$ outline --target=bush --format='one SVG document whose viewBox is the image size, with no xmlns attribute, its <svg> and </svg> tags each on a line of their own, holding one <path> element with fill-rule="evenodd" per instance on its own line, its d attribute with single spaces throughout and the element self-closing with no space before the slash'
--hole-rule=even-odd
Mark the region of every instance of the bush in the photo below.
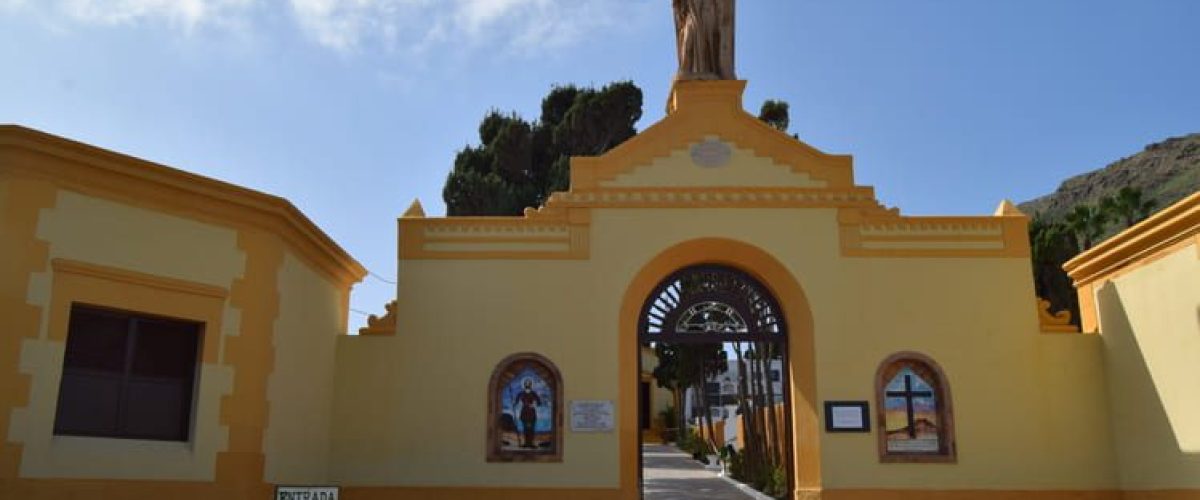
<svg viewBox="0 0 1200 500">
<path fill-rule="evenodd" d="M 715 453 L 708 443 L 696 430 L 692 429 L 685 433 L 677 445 L 683 451 L 690 454 L 696 460 L 708 465 L 707 455 Z"/>
<path fill-rule="evenodd" d="M 768 495 L 777 498 L 786 498 L 788 491 L 788 477 L 786 471 L 781 467 L 776 467 L 771 475 L 766 488 L 762 491 Z"/>
<path fill-rule="evenodd" d="M 663 431 L 662 436 L 664 442 L 676 442 L 679 438 L 675 426 L 678 425 L 677 416 L 674 406 L 669 405 L 659 413 L 659 417 L 662 424 Z"/>
<path fill-rule="evenodd" d="M 729 474 L 733 479 L 742 482 L 746 482 L 745 464 L 744 455 L 738 452 L 730 446 L 728 446 L 728 456 L 725 460 L 727 461 Z"/>
</svg>

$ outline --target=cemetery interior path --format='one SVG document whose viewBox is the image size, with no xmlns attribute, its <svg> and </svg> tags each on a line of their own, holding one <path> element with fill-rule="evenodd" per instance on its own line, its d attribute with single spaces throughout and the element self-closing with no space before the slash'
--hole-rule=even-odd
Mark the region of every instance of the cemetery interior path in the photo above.
<svg viewBox="0 0 1200 500">
<path fill-rule="evenodd" d="M 645 444 L 642 449 L 643 465 L 643 499 L 648 500 L 749 500 L 753 498 L 718 476 L 717 472 L 705 469 L 704 466 L 673 446 L 657 444 Z"/>
</svg>

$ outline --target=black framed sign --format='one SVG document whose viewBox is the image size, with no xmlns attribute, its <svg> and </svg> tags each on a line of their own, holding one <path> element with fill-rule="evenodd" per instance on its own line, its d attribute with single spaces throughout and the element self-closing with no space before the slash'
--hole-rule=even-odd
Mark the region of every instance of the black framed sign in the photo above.
<svg viewBox="0 0 1200 500">
<path fill-rule="evenodd" d="M 279 485 L 275 487 L 274 500 L 338 500 L 339 497 L 340 487 L 336 486 Z"/>
<path fill-rule="evenodd" d="M 825 428 L 827 432 L 870 432 L 869 406 L 867 401 L 826 401 L 824 405 L 825 415 Z"/>
</svg>

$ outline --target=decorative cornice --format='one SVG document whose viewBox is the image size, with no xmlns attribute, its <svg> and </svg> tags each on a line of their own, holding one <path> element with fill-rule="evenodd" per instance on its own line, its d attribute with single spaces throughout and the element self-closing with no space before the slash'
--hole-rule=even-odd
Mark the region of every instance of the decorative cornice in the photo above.
<svg viewBox="0 0 1200 500">
<path fill-rule="evenodd" d="M 545 208 L 538 210 L 527 210 L 523 217 L 461 217 L 439 218 L 399 218 L 399 250 L 401 259 L 516 259 L 575 260 L 586 259 L 589 254 L 590 215 L 585 209 L 564 209 Z"/>
<path fill-rule="evenodd" d="M 806 174 L 834 189 L 854 187 L 852 172 L 852 158 L 847 155 L 830 155 L 767 125 L 742 109 L 741 100 L 746 81 L 680 81 L 675 83 L 672 93 L 673 113 L 600 157 L 572 157 L 571 162 L 571 187 L 572 191 L 595 189 L 603 183 L 643 165 L 650 165 L 655 159 L 668 157 L 673 150 L 714 135 L 739 147 L 788 167 L 797 173 Z"/>
<path fill-rule="evenodd" d="M 1028 219 L 1022 216 L 976 217 L 965 216 L 921 217 L 902 216 L 892 211 L 885 211 L 841 210 L 839 216 L 842 255 L 855 257 L 1028 257 L 1030 252 L 1027 234 Z"/>
<path fill-rule="evenodd" d="M 851 208 L 883 209 L 875 199 L 873 188 L 857 186 L 846 189 L 748 187 L 685 187 L 663 188 L 604 188 L 553 193 L 548 202 L 547 207 L 606 208 Z"/>
<path fill-rule="evenodd" d="M 396 335 L 397 316 L 396 312 L 397 304 L 397 300 L 393 300 L 385 304 L 385 315 L 381 317 L 374 315 L 370 315 L 367 320 L 367 326 L 359 329 L 359 335 Z"/>
<path fill-rule="evenodd" d="M 854 185 L 851 156 L 827 154 L 769 126 L 741 109 L 745 81 L 678 81 L 673 88 L 669 116 L 599 157 L 572 157 L 570 190 L 551 194 L 542 208 L 525 210 L 523 217 L 470 217 L 426 218 L 407 215 L 399 219 L 401 259 L 588 259 L 591 211 L 597 209 L 707 208 L 826 208 L 837 209 L 842 255 L 854 257 L 1029 257 L 1027 218 L 1010 203 L 1002 203 L 995 217 L 906 217 L 879 204 L 871 187 Z M 653 186 L 671 179 L 655 178 L 646 185 L 622 186 L 616 178 L 634 179 L 637 172 L 700 141 L 721 141 L 740 154 L 769 159 L 773 168 L 786 169 L 805 182 L 785 188 L 763 177 L 756 180 L 722 178 L 732 184 L 757 182 L 764 185 Z"/>
<path fill-rule="evenodd" d="M 1200 244 L 1200 192 L 1197 192 L 1147 218 L 1066 262 L 1062 267 L 1072 279 L 1077 288 L 1093 282 L 1105 280 L 1127 268 L 1134 268 L 1153 260 L 1178 245 L 1191 243 Z"/>
<path fill-rule="evenodd" d="M 1036 301 L 1036 307 L 1041 331 L 1045 333 L 1079 333 L 1079 329 L 1075 325 L 1071 324 L 1071 313 L 1067 310 L 1062 310 L 1052 314 L 1049 310 L 1051 306 L 1050 302 L 1037 296 Z"/>
<path fill-rule="evenodd" d="M 14 125 L 0 125 L 0 172 L 43 178 L 56 185 L 87 194 L 119 198 L 125 203 L 178 213 L 191 218 L 237 227 L 250 226 L 280 236 L 306 260 L 344 286 L 360 281 L 367 271 L 293 205 L 285 199 L 27 128 Z"/>
<path fill-rule="evenodd" d="M 226 298 L 229 294 L 227 289 L 221 287 L 172 278 L 154 275 L 107 266 L 61 258 L 55 258 L 50 262 L 54 272 L 59 273 L 71 274 L 155 288 L 161 290 L 222 299 Z"/>
</svg>

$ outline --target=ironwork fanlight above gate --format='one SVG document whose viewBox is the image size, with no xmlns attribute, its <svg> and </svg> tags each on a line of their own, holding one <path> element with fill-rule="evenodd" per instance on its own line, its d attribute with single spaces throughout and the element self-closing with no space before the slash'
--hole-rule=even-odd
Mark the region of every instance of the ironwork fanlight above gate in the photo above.
<svg viewBox="0 0 1200 500">
<path fill-rule="evenodd" d="M 682 269 L 673 273 L 661 282 L 644 305 L 639 332 L 642 341 L 705 341 L 784 341 L 785 325 L 778 305 L 768 291 L 757 280 L 738 270 L 716 265 L 700 265 Z"/>
</svg>

